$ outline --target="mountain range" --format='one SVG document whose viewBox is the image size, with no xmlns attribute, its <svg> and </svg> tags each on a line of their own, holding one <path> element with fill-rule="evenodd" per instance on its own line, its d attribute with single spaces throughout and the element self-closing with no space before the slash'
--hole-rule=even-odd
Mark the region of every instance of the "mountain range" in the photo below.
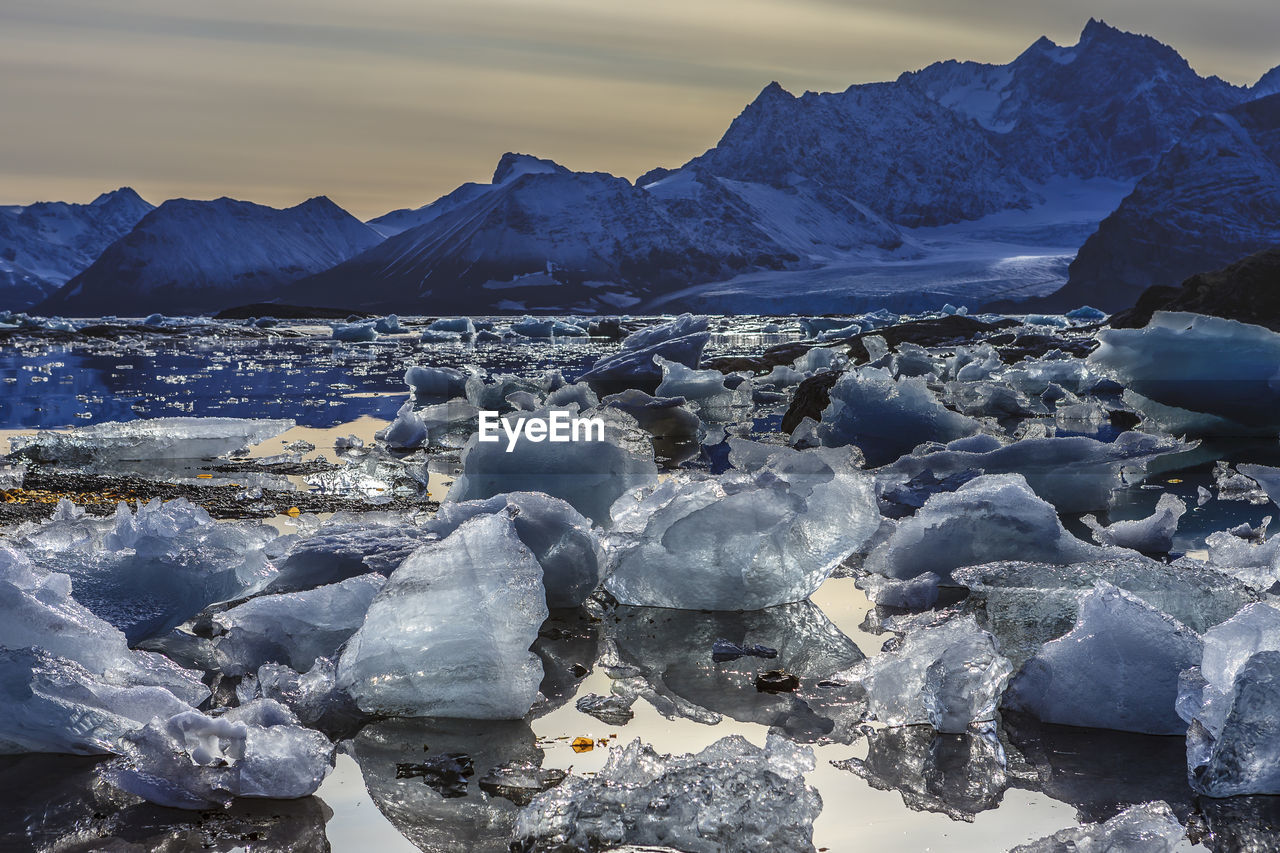
<svg viewBox="0 0 1280 853">
<path fill-rule="evenodd" d="M 1170 46 L 1090 19 L 1075 45 L 1061 47 L 1042 37 L 1007 65 L 944 61 L 884 83 L 853 85 L 843 92 L 791 94 L 772 82 L 737 117 L 715 146 L 676 169 L 655 169 L 635 180 L 570 170 L 550 160 L 515 153 L 502 156 L 489 183 L 469 183 L 420 208 L 397 210 L 362 224 L 324 198 L 281 211 L 233 200 L 167 202 L 154 209 L 125 189 L 83 206 L 61 205 L 60 228 L 17 227 L 38 205 L 0 210 L 0 303 L 65 314 L 192 313 L 262 300 L 402 312 L 721 310 L 725 311 L 852 311 L 882 306 L 904 310 L 955 304 L 1094 304 L 1108 310 L 1126 306 L 1149 284 L 1176 284 L 1192 272 L 1218 267 L 1280 240 L 1280 67 L 1247 88 L 1200 75 Z M 89 212 L 116 195 L 122 198 L 109 226 Z"/>
</svg>

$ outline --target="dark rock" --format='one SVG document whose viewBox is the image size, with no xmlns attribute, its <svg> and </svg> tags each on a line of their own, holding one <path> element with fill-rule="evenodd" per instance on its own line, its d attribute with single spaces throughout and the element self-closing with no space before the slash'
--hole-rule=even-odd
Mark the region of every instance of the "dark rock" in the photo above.
<svg viewBox="0 0 1280 853">
<path fill-rule="evenodd" d="M 757 675 L 755 682 L 756 689 L 761 692 L 770 693 L 792 692 L 799 688 L 799 680 L 797 676 L 784 670 L 777 669 L 764 672 Z"/>
<path fill-rule="evenodd" d="M 427 785 L 439 792 L 445 798 L 465 797 L 467 793 L 468 778 L 475 774 L 471 757 L 464 753 L 448 753 L 430 757 L 419 763 L 396 763 L 396 778 L 403 779 L 421 777 Z"/>
<path fill-rule="evenodd" d="M 1154 286 L 1143 292 L 1134 306 L 1112 316 L 1110 325 L 1114 328 L 1139 328 L 1145 326 L 1155 311 L 1183 311 L 1211 315 L 1263 326 L 1280 332 L 1280 248 L 1272 248 L 1254 254 L 1223 268 L 1194 275 L 1184 281 L 1180 287 Z"/>
<path fill-rule="evenodd" d="M 822 412 L 830 403 L 829 393 L 841 374 L 840 370 L 821 372 L 806 379 L 798 385 L 787 410 L 782 419 L 781 426 L 782 433 L 790 435 L 806 416 L 820 422 Z"/>
</svg>

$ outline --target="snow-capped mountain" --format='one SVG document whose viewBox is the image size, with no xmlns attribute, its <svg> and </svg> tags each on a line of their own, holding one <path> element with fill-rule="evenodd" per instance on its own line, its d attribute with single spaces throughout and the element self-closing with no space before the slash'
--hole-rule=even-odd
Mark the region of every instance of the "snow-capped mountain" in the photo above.
<svg viewBox="0 0 1280 853">
<path fill-rule="evenodd" d="M 153 312 L 197 313 L 276 296 L 282 285 L 334 265 L 381 241 L 380 235 L 323 196 L 283 210 L 226 198 L 209 201 L 169 200 L 143 217 L 131 231 L 110 245 L 94 263 L 38 306 L 41 312 L 80 316 L 107 314 L 141 315 Z"/>
<path fill-rule="evenodd" d="M 648 296 L 688 281 L 727 276 L 746 268 L 779 268 L 806 263 L 792 246 L 760 229 L 749 205 L 715 183 L 707 192 L 716 196 L 712 202 L 697 201 L 704 189 L 691 185 L 666 193 L 648 191 L 610 174 L 572 172 L 551 162 L 526 155 L 505 154 L 490 184 L 467 190 L 468 199 L 447 197 L 427 208 L 441 208 L 434 216 L 332 269 L 303 280 L 290 288 L 287 298 L 309 304 L 429 311 L 522 310 L 526 307 L 594 307 L 606 311 L 636 305 Z"/>
<path fill-rule="evenodd" d="M 1069 283 L 1052 299 L 1056 305 L 1089 303 L 1108 311 L 1128 307 L 1150 285 L 1174 286 L 1196 272 L 1216 269 L 1252 253 L 1280 244 L 1280 95 L 1272 95 L 1202 117 L 1167 154 L 1084 244 L 1070 268 Z"/>
<path fill-rule="evenodd" d="M 89 204 L 41 202 L 23 206 L 0 207 L 0 309 L 22 310 L 42 300 L 93 262 L 106 247 L 132 229 L 153 207 L 130 188 L 124 187 L 101 195 Z"/>
</svg>

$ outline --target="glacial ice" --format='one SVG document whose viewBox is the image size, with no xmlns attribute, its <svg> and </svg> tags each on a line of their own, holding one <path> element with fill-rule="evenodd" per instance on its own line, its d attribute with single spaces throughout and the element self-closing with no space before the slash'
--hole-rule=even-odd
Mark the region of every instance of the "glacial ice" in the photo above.
<svg viewBox="0 0 1280 853">
<path fill-rule="evenodd" d="M 416 402 L 423 403 L 439 403 L 466 396 L 466 375 L 461 371 L 447 367 L 411 366 L 405 372 L 404 381 L 409 387 Z"/>
<path fill-rule="evenodd" d="M 726 376 L 717 370 L 698 370 L 656 356 L 655 361 L 661 369 L 663 377 L 655 392 L 658 397 L 682 397 L 700 412 L 712 415 L 724 414 L 726 410 L 750 408 L 752 400 L 752 382 L 746 381 L 732 389 L 726 385 Z"/>
<path fill-rule="evenodd" d="M 571 774 L 559 786 L 538 795 L 516 817 L 514 849 L 529 850 L 571 849 L 603 849 L 625 845 L 654 845 L 696 853 L 755 853 L 766 850 L 788 853 L 812 853 L 812 823 L 823 806 L 817 792 L 804 784 L 804 774 L 815 766 L 812 751 L 771 733 L 762 749 L 738 735 L 723 738 L 696 755 L 662 756 L 637 739 L 624 748 L 612 750 L 603 768 L 592 778 Z"/>
<path fill-rule="evenodd" d="M 260 596 L 211 617 L 217 669 L 227 675 L 244 675 L 269 662 L 283 663 L 300 672 L 310 670 L 317 658 L 334 656 L 340 647 L 362 624 L 370 603 L 386 581 L 381 575 L 367 574 L 306 591 Z"/>
<path fill-rule="evenodd" d="M 504 513 L 511 519 L 516 536 L 531 552 L 542 568 L 548 606 L 554 608 L 578 607 L 599 584 L 602 576 L 604 559 L 599 538 L 587 519 L 565 501 L 540 492 L 512 492 L 483 500 L 444 503 L 429 526 L 443 537 L 451 533 L 469 519 L 484 515 Z"/>
<path fill-rule="evenodd" d="M 537 697 L 543 669 L 530 649 L 548 612 L 540 565 L 518 537 L 512 521 L 502 513 L 472 518 L 438 543 L 426 544 L 403 561 L 371 604 L 363 624 L 348 643 L 338 662 L 337 681 L 365 711 L 390 715 L 501 719 L 518 719 L 528 712 Z"/>
<path fill-rule="evenodd" d="M 927 724 L 941 732 L 956 733 L 965 732 L 972 723 L 991 720 L 1013 670 L 1011 663 L 1000 653 L 999 644 L 993 636 L 980 628 L 972 616 L 957 616 L 939 624 L 907 633 L 899 645 L 834 676 L 835 680 L 862 686 L 866 692 L 869 718 L 890 726 Z"/>
<path fill-rule="evenodd" d="M 877 605 L 915 610 L 923 610 L 932 607 L 938 598 L 941 578 L 932 571 L 904 580 L 892 579 L 872 572 L 857 580 L 857 586 L 866 592 L 868 599 Z"/>
<path fill-rule="evenodd" d="M 604 397 L 601 404 L 606 408 L 615 408 L 635 418 L 640 427 L 656 438 L 679 440 L 683 439 L 696 440 L 704 428 L 698 416 L 685 406 L 685 400 L 679 397 L 669 398 L 654 397 L 638 389 L 628 389 L 619 393 Z"/>
<path fill-rule="evenodd" d="M 439 534 L 419 517 L 388 513 L 347 514 L 338 512 L 310 535 L 294 540 L 279 566 L 279 571 L 261 591 L 265 593 L 280 593 L 311 589 L 370 572 L 388 576 L 412 552 L 422 545 L 437 538 Z"/>
<path fill-rule="evenodd" d="M 522 319 L 511 324 L 511 330 L 517 334 L 530 338 L 581 337 L 587 336 L 587 331 L 580 326 L 552 318 L 537 319 L 527 316 Z"/>
<path fill-rule="evenodd" d="M 678 471 L 660 484 L 630 491 L 613 505 L 613 526 L 607 538 L 610 574 L 605 587 L 618 601 L 633 605 L 720 610 L 752 610 L 807 599 L 840 562 L 859 548 L 880 525 L 871 479 L 855 467 L 856 452 L 851 449 L 824 448 L 802 451 L 731 440 L 731 460 L 739 465 L 755 456 L 755 465 L 716 477 Z"/>
<path fill-rule="evenodd" d="M 1093 515 L 1085 515 L 1081 520 L 1092 530 L 1095 541 L 1102 545 L 1122 547 L 1153 554 L 1167 553 L 1172 547 L 1179 521 L 1187 509 L 1185 502 L 1173 494 L 1165 493 L 1159 499 L 1152 515 L 1142 519 L 1116 521 L 1104 528 Z"/>
<path fill-rule="evenodd" d="M 1187 728 L 1176 712 L 1179 673 L 1199 662 L 1204 645 L 1199 635 L 1184 624 L 1133 595 L 1101 581 L 1081 602 L 1076 624 L 1068 634 L 1043 646 L 1024 666 L 1010 686 L 1009 707 L 1030 713 L 1048 723 L 1158 734 L 1181 735 Z"/>
<path fill-rule="evenodd" d="M 331 336 L 335 341 L 346 342 L 371 342 L 378 339 L 379 333 L 376 327 L 376 322 L 343 323 L 335 323 L 331 325 Z"/>
<path fill-rule="evenodd" d="M 196 810 L 226 807 L 235 797 L 293 799 L 312 795 L 333 768 L 334 748 L 323 734 L 300 726 L 294 714 L 273 700 L 259 699 L 215 717 L 192 710 L 155 720 L 122 738 L 121 756 L 105 764 L 100 771 L 103 778 L 120 789 L 158 805 Z"/>
<path fill-rule="evenodd" d="M 68 430 L 42 430 L 32 436 L 17 436 L 10 439 L 10 450 L 36 462 L 68 465 L 108 464 L 119 461 L 193 459 L 210 459 L 281 434 L 295 425 L 293 420 L 259 420 L 213 417 L 176 417 L 118 422 L 105 422 Z"/>
<path fill-rule="evenodd" d="M 1104 823 L 1083 825 L 1062 830 L 1052 835 L 1012 849 L 1009 853 L 1102 853 L 1174 853 L 1188 848 L 1186 841 L 1186 831 L 1165 802 L 1152 802 L 1130 807 Z"/>
<path fill-rule="evenodd" d="M 1223 318 L 1179 312 L 1156 312 L 1144 329 L 1107 329 L 1098 333 L 1099 346 L 1089 357 L 1089 363 L 1110 373 L 1132 391 L 1165 406 L 1214 415 L 1248 426 L 1280 426 L 1280 390 L 1274 382 L 1275 367 L 1280 361 L 1280 334 L 1261 327 Z"/>
<path fill-rule="evenodd" d="M 498 494 L 522 491 L 541 491 L 564 500 L 596 524 L 608 523 L 609 509 L 618 498 L 630 489 L 648 486 L 658 481 L 652 442 L 631 417 L 619 411 L 607 409 L 598 413 L 605 426 L 605 439 L 565 443 L 517 441 L 509 453 L 507 441 L 480 442 L 478 433 L 468 441 L 461 455 L 463 474 L 455 480 L 446 498 L 447 503 L 488 498 Z M 550 421 L 550 409 L 519 416 L 529 420 Z"/>
<path fill-rule="evenodd" d="M 930 390 L 922 378 L 912 377 L 895 380 L 887 371 L 876 368 L 859 368 L 846 371 L 829 391 L 829 406 L 822 413 L 819 435 L 825 446 L 856 445 L 861 449 L 870 465 L 877 466 L 892 462 L 921 444 L 931 441 L 948 441 L 979 432 L 982 426 L 976 421 L 946 409 Z"/>
<path fill-rule="evenodd" d="M 1076 624 L 1082 600 L 1101 582 L 1123 589 L 1200 633 L 1232 617 L 1241 608 L 1257 600 L 1257 595 L 1236 579 L 1200 565 L 1171 566 L 1133 553 L 1129 556 L 1087 561 L 1065 566 L 1016 561 L 999 562 L 957 570 L 953 578 L 971 590 L 965 606 L 977 615 L 981 624 L 999 637 L 1006 654 L 1019 666 L 1045 643 L 1066 634 Z"/>
<path fill-rule="evenodd" d="M 233 598 L 264 585 L 275 571 L 263 550 L 278 535 L 272 526 L 252 522 L 218 523 L 203 509 L 180 498 L 163 504 L 156 499 L 132 512 L 121 502 L 113 518 L 102 519 L 59 513 L 42 525 L 25 530 L 11 540 L 39 566 L 64 572 L 74 580 L 76 599 L 125 633 L 130 643 L 166 632 L 214 602 Z"/>
<path fill-rule="evenodd" d="M 948 581 L 954 569 L 1007 559 L 1029 559 L 1052 563 L 1071 563 L 1104 557 L 1114 553 L 1076 538 L 1064 529 L 1053 506 L 1037 497 L 1020 474 L 989 474 L 972 479 L 953 492 L 933 494 L 915 515 L 898 522 L 886 540 L 877 545 L 866 558 L 864 569 L 893 578 L 907 579 L 931 572 Z"/>
<path fill-rule="evenodd" d="M 1041 498 L 1053 504 L 1062 512 L 1088 512 L 1108 509 L 1114 489 L 1141 479 L 1149 462 L 1158 457 L 1191 449 L 1195 446 L 1170 437 L 1127 431 L 1109 443 L 1082 436 L 1026 438 L 1007 444 L 988 436 L 976 436 L 951 442 L 945 447 L 925 447 L 921 453 L 905 456 L 877 471 L 877 477 L 882 483 L 907 482 L 927 471 L 940 479 L 966 471 L 978 470 L 990 474 L 1020 473 Z"/>
<path fill-rule="evenodd" d="M 72 597 L 71 582 L 67 575 L 48 572 L 36 566 L 25 556 L 6 545 L 0 545 L 0 648 L 12 650 L 41 649 L 53 656 L 74 662 L 106 684 L 118 687 L 153 686 L 164 688 L 186 703 L 196 705 L 208 698 L 209 692 L 196 673 L 183 669 L 161 655 L 129 649 L 124 634 L 91 612 Z"/>
<path fill-rule="evenodd" d="M 380 334 L 397 334 L 405 331 L 401 325 L 399 316 L 395 314 L 391 314 L 374 321 L 374 330 Z"/>
<path fill-rule="evenodd" d="M 402 450 L 446 444 L 450 434 L 456 436 L 456 442 L 460 444 L 475 426 L 479 412 L 476 407 L 461 399 L 453 400 L 417 409 L 412 401 L 406 403 L 400 408 L 391 424 L 375 433 L 375 438 L 384 442 L 393 449 Z"/>
<path fill-rule="evenodd" d="M 259 668 L 256 674 L 247 674 L 236 687 L 236 695 L 242 705 L 260 698 L 275 700 L 288 708 L 308 727 L 344 726 L 364 717 L 349 696 L 336 687 L 336 663 L 331 658 L 318 658 L 309 671 L 301 673 L 284 664 L 268 663 Z"/>
<path fill-rule="evenodd" d="M 86 754 L 103 754 L 115 751 L 123 735 L 146 724 L 155 716 L 167 716 L 189 710 L 190 706 L 164 687 L 143 685 L 111 684 L 73 661 L 52 655 L 40 648 L 13 649 L 0 647 L 0 681 L 4 686 L 5 699 L 0 717 L 0 755 L 39 752 Z"/>
<path fill-rule="evenodd" d="M 579 380 L 617 386 L 617 390 L 627 387 L 655 386 L 661 379 L 661 370 L 654 361 L 656 356 L 693 368 L 697 368 L 704 348 L 709 339 L 708 318 L 682 314 L 674 320 L 639 330 L 625 338 L 618 352 L 601 358 Z"/>
</svg>

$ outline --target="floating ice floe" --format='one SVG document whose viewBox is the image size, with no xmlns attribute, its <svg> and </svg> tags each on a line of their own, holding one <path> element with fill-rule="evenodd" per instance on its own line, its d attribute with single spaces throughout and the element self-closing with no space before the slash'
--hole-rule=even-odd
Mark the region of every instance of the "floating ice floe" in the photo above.
<svg viewBox="0 0 1280 853">
<path fill-rule="evenodd" d="M 655 845 L 697 853 L 756 853 L 761 850 L 812 853 L 812 823 L 823 806 L 817 792 L 804 784 L 804 774 L 815 766 L 812 751 L 771 733 L 762 749 L 738 735 L 723 738 L 696 755 L 662 756 L 638 740 L 621 749 L 612 750 L 603 768 L 591 778 L 571 774 L 559 786 L 536 796 L 517 816 L 513 843 L 524 849 L 604 849 L 625 845 Z"/>
<path fill-rule="evenodd" d="M 1109 443 L 1082 436 L 1026 438 L 1008 444 L 985 434 L 957 440 L 942 447 L 928 446 L 877 471 L 877 477 L 883 483 L 905 483 L 926 472 L 939 479 L 968 471 L 981 471 L 987 474 L 1019 473 L 1037 494 L 1064 512 L 1087 512 L 1107 509 L 1114 489 L 1139 481 L 1145 474 L 1147 464 L 1158 457 L 1193 449 L 1196 445 L 1168 437 L 1128 431 Z"/>
<path fill-rule="evenodd" d="M 465 396 L 467 375 L 460 371 L 449 367 L 411 366 L 406 369 L 404 380 L 409 387 L 416 402 L 423 403 L 438 403 Z"/>
<path fill-rule="evenodd" d="M 377 340 L 379 334 L 374 321 L 369 322 L 349 323 L 350 324 L 336 323 L 331 325 L 331 336 L 334 340 L 344 342 L 369 342 Z"/>
<path fill-rule="evenodd" d="M 509 411 L 513 408 L 508 401 L 509 397 L 518 392 L 526 392 L 540 398 L 546 393 L 538 380 L 511 374 L 497 374 L 487 377 L 472 373 L 466 378 L 466 398 L 475 408 L 494 411 Z"/>
<path fill-rule="evenodd" d="M 482 499 L 509 492 L 540 491 L 562 499 L 596 524 L 608 524 L 609 510 L 615 500 L 630 489 L 647 486 L 658 481 L 651 440 L 634 419 L 620 411 L 607 409 L 590 413 L 604 424 L 604 439 L 563 442 L 516 440 L 513 445 L 502 430 L 498 441 L 482 442 L 478 433 L 468 441 L 461 455 L 463 474 L 455 480 L 447 496 L 448 503 Z M 552 411 L 578 413 L 571 410 L 542 410 L 534 413 L 505 416 L 507 426 L 515 430 L 519 420 L 544 422 L 550 435 Z"/>
<path fill-rule="evenodd" d="M 522 319 L 511 324 L 511 330 L 517 334 L 530 338 L 585 337 L 589 334 L 580 326 L 552 318 L 538 319 L 526 316 Z"/>
<path fill-rule="evenodd" d="M 669 361 L 658 356 L 655 361 L 661 369 L 663 378 L 656 391 L 656 396 L 669 398 L 682 397 L 701 412 L 715 413 L 727 410 L 749 408 L 752 401 L 752 382 L 743 381 L 734 388 L 729 387 L 726 376 L 717 370 L 697 370 L 676 362 Z"/>
<path fill-rule="evenodd" d="M 907 579 L 930 572 L 950 581 L 952 570 L 999 560 L 1020 558 L 1062 564 L 1101 558 L 1115 553 L 1076 538 L 1063 527 L 1053 506 L 1038 497 L 1019 474 L 982 475 L 960 486 L 955 492 L 933 494 L 914 516 L 897 522 L 889 536 L 871 551 L 863 566 L 869 571 L 893 578 Z"/>
<path fill-rule="evenodd" d="M 1012 663 L 1000 653 L 999 644 L 993 636 L 980 628 L 971 616 L 957 616 L 937 625 L 908 632 L 899 645 L 834 676 L 837 681 L 861 685 L 865 690 L 869 718 L 890 726 L 926 724 L 941 732 L 964 733 L 972 723 L 993 720 L 1001 696 L 1013 671 Z"/>
<path fill-rule="evenodd" d="M 1025 665 L 1011 684 L 1006 704 L 1050 723 L 1156 734 L 1180 735 L 1187 728 L 1176 712 L 1179 673 L 1200 661 L 1204 643 L 1195 631 L 1133 595 L 1101 581 L 1081 602 L 1076 625 L 1065 636 L 1044 645 Z"/>
<path fill-rule="evenodd" d="M 871 479 L 856 467 L 857 457 L 852 449 L 824 448 L 802 451 L 731 439 L 731 458 L 739 469 L 717 477 L 679 472 L 657 485 L 637 489 L 621 497 L 612 509 L 613 527 L 607 539 L 610 568 L 607 590 L 621 602 L 636 605 L 719 610 L 751 610 L 807 599 L 839 563 L 859 548 L 880 525 Z"/>
<path fill-rule="evenodd" d="M 517 719 L 527 714 L 537 697 L 543 667 L 530 649 L 548 612 L 540 565 L 517 535 L 511 520 L 502 513 L 472 518 L 440 542 L 427 544 L 404 559 L 372 602 L 362 626 L 349 641 L 338 662 L 338 685 L 352 696 L 363 711 L 390 715 L 496 719 Z"/>
<path fill-rule="evenodd" d="M 399 316 L 395 314 L 391 314 L 378 319 L 374 323 L 374 330 L 380 334 L 397 334 L 406 331 L 401 327 Z"/>
<path fill-rule="evenodd" d="M 1262 327 L 1222 318 L 1181 312 L 1156 312 L 1144 329 L 1107 329 L 1098 333 L 1099 346 L 1088 358 L 1090 365 L 1103 369 L 1140 396 L 1166 406 L 1213 415 L 1247 426 L 1280 427 L 1280 389 L 1273 380 L 1280 359 L 1280 334 Z"/>
<path fill-rule="evenodd" d="M 1179 521 L 1187 509 L 1185 502 L 1173 494 L 1165 493 L 1159 499 L 1152 515 L 1142 519 L 1116 521 L 1104 528 L 1093 515 L 1085 515 L 1081 520 L 1092 530 L 1095 541 L 1102 545 L 1116 546 L 1154 554 L 1166 553 L 1171 550 Z"/>
<path fill-rule="evenodd" d="M 999 637 L 1005 653 L 1018 665 L 1037 652 L 1044 643 L 1064 635 L 1076 625 L 1082 602 L 1100 582 L 1126 591 L 1199 633 L 1230 618 L 1243 607 L 1257 600 L 1259 596 L 1237 579 L 1199 564 L 1175 567 L 1136 554 L 1127 556 L 1060 565 L 1016 561 L 998 562 L 954 571 L 954 579 L 971 590 L 965 606 L 977 615 L 981 624 Z"/>
<path fill-rule="evenodd" d="M 456 437 L 455 446 L 462 443 L 475 426 L 479 412 L 477 408 L 463 399 L 455 400 L 415 409 L 413 402 L 406 402 L 398 411 L 391 424 L 375 433 L 375 438 L 386 443 L 391 449 L 404 450 L 447 443 L 451 435 Z"/>
<path fill-rule="evenodd" d="M 250 522 L 215 522 L 203 508 L 180 498 L 163 504 L 156 499 L 132 512 L 121 502 L 114 517 L 101 519 L 74 513 L 70 502 L 62 503 L 52 519 L 38 526 L 26 528 L 11 540 L 38 566 L 66 573 L 73 579 L 77 600 L 119 629 L 133 642 L 166 632 L 212 603 L 236 597 L 264 585 L 276 571 L 265 555 L 266 545 L 278 536 L 269 525 Z"/>
<path fill-rule="evenodd" d="M 829 392 L 830 404 L 823 410 L 818 435 L 825 446 L 857 445 L 863 452 L 869 464 L 876 466 L 892 462 L 921 444 L 931 441 L 944 442 L 974 434 L 982 428 L 978 422 L 946 409 L 921 378 L 911 377 L 895 380 L 888 371 L 868 367 L 848 370 L 839 378 Z"/>
<path fill-rule="evenodd" d="M 1211 797 L 1280 793 L 1280 609 L 1258 602 L 1242 609 L 1237 615 L 1204 633 L 1204 654 L 1199 666 L 1182 673 L 1178 701 L 1178 713 L 1191 726 L 1187 734 L 1188 780 L 1194 789 Z"/>
<path fill-rule="evenodd" d="M 101 776 L 120 789 L 158 805 L 196 810 L 227 807 L 235 798 L 293 799 L 312 795 L 333 768 L 334 748 L 324 734 L 302 727 L 289 709 L 271 700 L 259 699 L 215 717 L 193 710 L 153 720 L 146 726 L 124 737 L 120 757 L 101 767 Z"/>
<path fill-rule="evenodd" d="M 340 647 L 362 624 L 370 603 L 386 580 L 379 574 L 367 574 L 306 591 L 260 596 L 212 616 L 209 621 L 215 652 L 216 669 L 227 675 L 244 675 L 269 662 L 283 663 L 300 672 L 308 671 L 318 658 L 334 656 Z"/>
<path fill-rule="evenodd" d="M 1185 830 L 1167 804 L 1163 802 L 1152 802 L 1130 807 L 1103 823 L 1087 824 L 1062 830 L 1039 840 L 1013 848 L 1009 853 L 1082 853 L 1089 851 L 1120 853 L 1171 853 L 1190 849 Z"/>
<path fill-rule="evenodd" d="M 32 436 L 18 436 L 10 439 L 10 450 L 36 462 L 67 465 L 108 464 L 118 461 L 193 459 L 211 459 L 280 434 L 296 425 L 293 420 L 260 420 L 213 417 L 178 417 L 118 422 L 105 422 L 63 431 L 43 430 Z"/>
<path fill-rule="evenodd" d="M 684 314 L 671 321 L 646 328 L 633 333 L 624 339 L 618 352 L 601 358 L 580 379 L 584 381 L 615 386 L 619 390 L 626 387 L 655 386 L 662 378 L 661 370 L 654 361 L 655 356 L 693 368 L 697 368 L 704 348 L 710 337 L 707 318 Z"/>
</svg>

